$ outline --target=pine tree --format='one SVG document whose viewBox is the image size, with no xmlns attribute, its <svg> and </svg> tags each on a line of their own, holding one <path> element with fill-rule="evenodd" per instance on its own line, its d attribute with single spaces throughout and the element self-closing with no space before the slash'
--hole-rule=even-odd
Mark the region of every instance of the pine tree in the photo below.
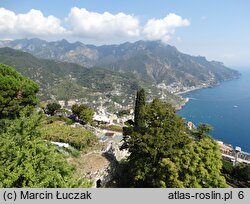
<svg viewBox="0 0 250 204">
<path fill-rule="evenodd" d="M 39 89 L 36 83 L 28 79 L 17 72 L 11 67 L 10 67 L 6 65 L 0 64 L 0 119 L 7 118 L 14 118 L 19 115 L 19 113 L 23 108 L 28 106 L 32 108 L 38 103 L 38 99 L 36 95 L 38 93 Z"/>
<path fill-rule="evenodd" d="M 37 113 L 36 114 L 26 113 L 25 114 L 21 113 L 20 117 L 9 121 L 9 124 L 4 132 L 0 134 L 0 187 L 9 188 L 20 188 L 24 187 L 41 188 L 58 188 L 63 187 L 67 188 L 72 187 L 89 187 L 89 184 L 83 180 L 80 180 L 73 178 L 73 172 L 74 168 L 68 164 L 62 154 L 57 152 L 55 147 L 47 141 L 44 141 L 40 127 L 41 115 Z"/>
</svg>

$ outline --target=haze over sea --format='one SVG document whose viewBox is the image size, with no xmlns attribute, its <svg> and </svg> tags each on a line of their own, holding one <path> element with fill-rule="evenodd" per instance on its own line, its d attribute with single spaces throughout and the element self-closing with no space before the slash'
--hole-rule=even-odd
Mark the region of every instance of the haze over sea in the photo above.
<svg viewBox="0 0 250 204">
<path fill-rule="evenodd" d="M 236 146 L 240 146 L 243 151 L 250 152 L 250 71 L 244 70 L 239 72 L 242 74 L 240 78 L 235 80 L 224 82 L 217 86 L 216 87 L 198 90 L 183 94 L 181 95 L 190 99 L 188 103 L 178 112 L 178 114 L 197 125 L 200 123 L 208 123 L 213 126 L 214 130 L 210 133 L 215 139 L 222 140 L 224 143 L 231 144 L 235 147 Z"/>
</svg>

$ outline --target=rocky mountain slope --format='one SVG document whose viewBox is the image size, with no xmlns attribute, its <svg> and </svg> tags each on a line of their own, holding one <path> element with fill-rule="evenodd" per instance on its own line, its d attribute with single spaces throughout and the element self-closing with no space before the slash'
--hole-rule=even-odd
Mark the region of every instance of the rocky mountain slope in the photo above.
<svg viewBox="0 0 250 204">
<path fill-rule="evenodd" d="M 0 48 L 0 63 L 6 64 L 15 68 L 19 72 L 25 76 L 37 82 L 40 88 L 40 98 L 43 100 L 48 100 L 52 99 L 59 100 L 68 100 L 72 99 L 89 104 L 94 107 L 100 106 L 101 101 L 104 106 L 114 110 L 125 109 L 134 105 L 134 99 L 135 93 L 139 86 L 146 88 L 146 89 L 149 94 L 149 100 L 155 97 L 161 97 L 175 106 L 178 107 L 183 104 L 183 100 L 179 97 L 169 93 L 168 91 L 157 88 L 154 83 L 141 79 L 132 74 L 126 73 L 122 73 L 97 67 L 90 69 L 74 63 L 62 62 L 51 60 L 38 58 L 26 52 L 5 47 L 6 48 Z"/>
<path fill-rule="evenodd" d="M 110 70 L 118 71 L 123 73 L 128 72 L 135 74 L 139 78 L 151 81 L 158 84 L 163 83 L 166 85 L 170 85 L 174 83 L 178 83 L 182 86 L 188 87 L 197 86 L 203 84 L 212 85 L 222 81 L 232 79 L 239 76 L 238 72 L 224 66 L 223 63 L 214 61 L 207 61 L 205 57 L 196 57 L 181 53 L 175 47 L 161 43 L 160 41 L 138 41 L 134 43 L 125 43 L 118 45 L 104 45 L 102 46 L 86 45 L 80 42 L 70 43 L 65 40 L 50 42 L 38 39 L 20 39 L 22 40 L 6 41 L 0 42 L 0 47 L 9 47 L 22 50 L 30 53 L 40 58 L 60 60 L 61 61 L 77 63 L 86 67 L 100 66 Z"/>
</svg>

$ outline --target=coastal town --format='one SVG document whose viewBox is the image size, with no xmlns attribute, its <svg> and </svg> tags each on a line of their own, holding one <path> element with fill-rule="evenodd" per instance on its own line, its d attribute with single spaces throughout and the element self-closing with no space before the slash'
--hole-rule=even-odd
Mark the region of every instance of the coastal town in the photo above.
<svg viewBox="0 0 250 204">
<path fill-rule="evenodd" d="M 133 106 L 122 107 L 127 108 L 124 115 L 120 116 L 116 115 L 119 112 L 113 113 L 108 112 L 106 108 L 102 105 L 104 101 L 101 101 L 101 106 L 97 107 L 93 117 L 93 121 L 98 125 L 105 124 L 107 129 L 103 128 L 101 129 L 97 126 L 93 127 L 89 126 L 87 128 L 93 132 L 99 139 L 101 142 L 110 141 L 112 142 L 112 138 L 114 138 L 114 141 L 117 145 L 122 139 L 122 131 L 116 132 L 116 131 L 109 130 L 108 126 L 118 126 L 122 130 L 122 128 L 128 120 L 133 120 L 133 116 L 134 112 Z M 225 143 L 222 141 L 214 139 L 219 144 L 222 154 L 223 158 L 230 161 L 234 164 L 238 162 L 243 163 L 250 164 L 250 153 L 241 150 L 241 147 L 236 146 L 235 148 L 230 144 Z M 73 105 L 80 103 L 78 100 L 70 99 L 69 101 L 65 101 L 61 100 L 57 101 L 61 108 L 67 111 L 63 114 L 60 112 L 55 115 L 62 116 L 72 118 L 72 113 L 71 109 Z M 190 121 L 186 121 L 187 126 L 191 131 L 197 127 Z M 208 87 L 207 83 L 200 86 L 202 87 L 196 87 L 185 90 L 188 91 L 199 89 L 203 87 Z M 81 127 L 86 128 L 87 127 L 81 124 L 76 122 L 71 127 Z M 186 104 L 190 100 L 187 98 L 183 98 Z M 175 92 L 180 89 L 176 88 Z"/>
<path fill-rule="evenodd" d="M 129 154 L 127 150 L 121 150 L 120 148 L 123 142 L 123 137 L 122 128 L 126 125 L 126 121 L 133 120 L 134 111 L 132 108 L 126 111 L 124 115 L 120 116 L 114 113 L 109 113 L 103 105 L 97 107 L 95 112 L 93 116 L 93 121 L 92 125 L 84 123 L 80 120 L 74 116 L 71 110 L 73 105 L 79 104 L 77 100 L 70 100 L 66 102 L 64 101 L 58 101 L 62 109 L 67 110 L 63 114 L 60 112 L 55 113 L 55 116 L 73 118 L 75 122 L 70 126 L 73 128 L 82 128 L 92 132 L 98 139 L 101 144 L 102 144 L 102 148 L 97 151 L 91 152 L 83 156 L 85 162 L 86 160 L 88 164 L 83 171 L 84 171 L 85 176 L 89 179 L 96 181 L 96 186 L 104 186 L 111 181 L 113 176 L 111 172 L 117 162 L 127 157 Z M 228 161 L 234 165 L 239 163 L 250 164 L 250 153 L 243 151 L 240 147 L 236 146 L 235 149 L 231 144 L 227 144 L 222 141 L 214 139 L 219 145 L 223 160 Z M 59 147 L 66 148 L 70 148 L 70 144 L 59 142 L 55 142 L 51 141 L 51 143 Z M 189 130 L 193 130 L 197 127 L 190 121 L 186 121 L 186 125 Z M 49 117 L 51 115 L 46 115 Z"/>
<path fill-rule="evenodd" d="M 1 2 L 0 9 L 0 189 L 3 193 L 0 203 L 9 201 L 18 202 L 24 200 L 44 200 L 48 203 L 65 201 L 90 200 L 99 203 L 153 203 L 158 201 L 187 203 L 189 199 L 194 203 L 219 202 L 248 203 L 248 193 L 246 188 L 250 188 L 250 77 L 249 24 L 250 15 L 248 3 L 241 1 L 156 1 L 79 1 L 34 1 L 30 0 L 16 1 L 11 0 Z M 115 188 L 123 189 L 117 194 Z M 97 190 L 91 188 L 103 188 Z"/>
</svg>

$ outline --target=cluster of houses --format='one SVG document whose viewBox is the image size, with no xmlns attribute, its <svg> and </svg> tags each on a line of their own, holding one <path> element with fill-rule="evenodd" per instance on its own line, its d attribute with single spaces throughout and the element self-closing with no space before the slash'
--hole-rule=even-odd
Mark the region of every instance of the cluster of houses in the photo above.
<svg viewBox="0 0 250 204">
<path fill-rule="evenodd" d="M 203 88 L 208 86 L 208 84 L 206 83 L 201 83 L 200 85 L 192 86 L 185 87 L 181 82 L 174 82 L 174 83 L 167 85 L 165 83 L 161 83 L 157 85 L 157 88 L 169 91 L 170 93 L 174 93 L 185 92 L 197 89 Z"/>
<path fill-rule="evenodd" d="M 107 112 L 105 107 L 104 109 L 101 103 L 101 106 L 97 107 L 95 114 L 94 112 L 93 120 L 98 124 L 115 125 L 119 125 L 123 126 L 126 121 L 134 119 L 133 118 L 133 109 L 130 110 L 129 114 L 119 117 L 116 114 Z M 239 163 L 243 163 L 250 164 L 250 153 L 249 153 L 242 151 L 240 147 L 235 147 L 235 150 L 232 145 L 228 144 L 226 144 L 221 141 L 215 140 L 219 144 L 222 155 L 223 158 L 227 160 L 232 162 L 234 164 Z M 79 102 L 77 99 L 75 100 L 68 100 L 67 102 L 63 101 L 58 101 L 58 102 L 61 106 L 63 108 L 71 112 L 71 108 L 74 104 L 78 104 Z M 108 131 L 103 131 L 101 135 L 100 139 L 103 143 L 104 142 L 109 138 L 113 138 L 115 135 L 115 133 Z M 190 121 L 186 122 L 187 127 L 191 130 L 196 128 L 194 124 Z M 71 115 L 69 114 L 66 116 L 68 117 Z"/>
<path fill-rule="evenodd" d="M 232 162 L 235 166 L 236 163 L 241 163 L 250 164 L 250 154 L 246 152 L 242 151 L 242 149 L 236 145 L 235 150 L 231 144 L 226 144 L 221 141 L 216 140 L 217 143 L 219 144 L 222 155 L 223 158 L 227 160 Z"/>
<path fill-rule="evenodd" d="M 237 163 L 241 163 L 250 164 L 250 153 L 242 151 L 242 149 L 241 148 L 237 146 L 234 148 L 233 147 L 231 144 L 226 144 L 222 141 L 216 140 L 220 148 L 221 154 L 222 152 L 222 157 L 226 160 L 230 161 L 231 162 L 235 165 Z M 191 130 L 196 128 L 196 127 L 191 121 L 187 121 L 186 124 L 188 128 L 189 129 Z"/>
<path fill-rule="evenodd" d="M 131 119 L 133 119 L 133 109 L 130 109 L 130 111 L 128 115 L 125 115 L 121 117 L 119 117 L 115 114 L 113 113 L 109 113 L 102 105 L 98 107 L 97 107 L 93 117 L 94 122 L 95 122 L 98 124 L 117 125 L 124 125 L 125 122 Z M 71 107 L 76 104 L 80 104 L 80 103 L 77 99 L 75 100 L 72 99 L 67 101 L 59 100 L 58 102 L 61 106 L 63 108 L 69 112 L 71 112 Z M 69 117 L 70 115 L 69 113 L 65 113 L 65 115 L 63 116 Z M 58 113 L 61 114 L 63 113 Z"/>
</svg>

